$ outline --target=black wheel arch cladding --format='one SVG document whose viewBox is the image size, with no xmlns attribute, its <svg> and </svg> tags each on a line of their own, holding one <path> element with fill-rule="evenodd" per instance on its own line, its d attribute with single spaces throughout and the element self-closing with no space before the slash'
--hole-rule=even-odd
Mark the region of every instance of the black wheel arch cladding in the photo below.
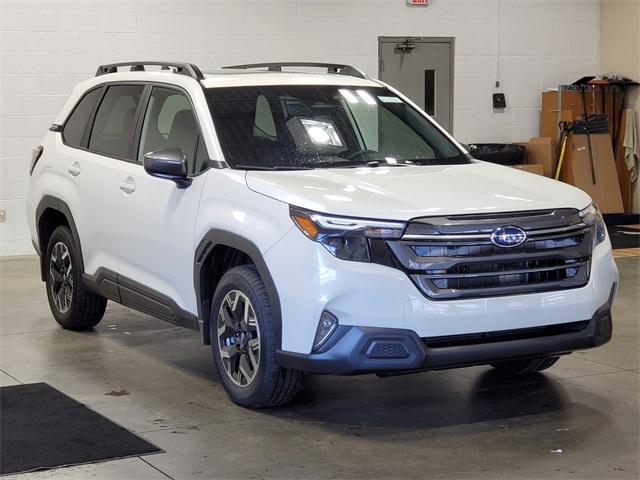
<svg viewBox="0 0 640 480">
<path fill-rule="evenodd" d="M 231 232 L 217 229 L 212 229 L 206 233 L 196 248 L 194 260 L 194 286 L 196 294 L 199 321 L 204 343 L 208 345 L 211 343 L 210 332 L 210 317 L 211 301 L 216 285 L 212 285 L 211 279 L 216 247 L 222 246 L 232 248 L 247 256 L 256 269 L 265 286 L 271 306 L 271 311 L 277 349 L 281 348 L 281 336 L 282 320 L 281 308 L 278 291 L 260 250 L 252 241 Z"/>
<path fill-rule="evenodd" d="M 67 225 L 71 231 L 75 246 L 78 252 L 80 263 L 79 268 L 81 272 L 84 272 L 84 267 L 82 251 L 80 239 L 71 210 L 67 204 L 62 200 L 56 197 L 49 195 L 44 195 L 40 201 L 36 209 L 36 222 L 40 260 L 40 268 L 42 281 L 46 280 L 45 261 L 48 237 L 52 234 L 56 227 L 64 223 L 57 222 L 50 226 L 46 224 L 47 220 L 51 218 L 54 211 L 57 216 L 64 216 Z"/>
</svg>

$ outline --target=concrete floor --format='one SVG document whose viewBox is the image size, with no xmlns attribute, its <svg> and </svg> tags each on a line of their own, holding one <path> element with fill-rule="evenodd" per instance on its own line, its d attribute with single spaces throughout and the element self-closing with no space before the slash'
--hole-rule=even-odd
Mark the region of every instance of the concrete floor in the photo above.
<svg viewBox="0 0 640 480">
<path fill-rule="evenodd" d="M 251 411 L 234 406 L 227 398 L 213 368 L 208 348 L 201 345 L 197 335 L 111 303 L 104 320 L 93 332 L 77 333 L 60 329 L 49 313 L 43 284 L 39 281 L 35 257 L 0 259 L 1 279 L 0 342 L 0 385 L 39 382 L 48 383 L 162 448 L 166 453 L 16 476 L 16 479 L 65 478 L 134 478 L 138 479 L 241 478 L 639 478 L 639 338 L 640 258 L 620 259 L 621 286 L 614 314 L 614 339 L 603 348 L 566 357 L 546 373 L 514 383 L 483 367 L 382 379 L 374 377 L 307 377 L 304 391 L 293 405 L 268 411 Z M 129 394 L 113 397 L 109 392 L 123 390 Z"/>
</svg>

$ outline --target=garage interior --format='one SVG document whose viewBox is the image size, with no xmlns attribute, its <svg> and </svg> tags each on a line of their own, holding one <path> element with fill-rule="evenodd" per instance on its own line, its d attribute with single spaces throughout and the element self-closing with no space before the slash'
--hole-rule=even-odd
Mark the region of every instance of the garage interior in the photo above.
<svg viewBox="0 0 640 480">
<path fill-rule="evenodd" d="M 63 478 L 129 479 L 254 478 L 640 478 L 640 191 L 636 179 L 639 145 L 631 140 L 640 123 L 640 2 L 633 0 L 429 0 L 345 0 L 339 1 L 273 0 L 228 1 L 216 0 L 0 0 L 0 388 L 44 384 L 118 426 L 116 433 L 145 441 L 139 454 L 117 453 L 110 457 L 36 465 L 26 469 L 0 470 L 16 479 Z M 210 349 L 202 345 L 199 335 L 110 302 L 103 322 L 88 332 L 63 331 L 52 318 L 28 230 L 25 209 L 31 153 L 78 82 L 93 77 L 99 64 L 141 59 L 190 61 L 205 70 L 227 65 L 271 61 L 337 62 L 352 65 L 403 90 L 478 158 L 556 179 L 585 190 L 604 212 L 621 280 L 613 312 L 614 338 L 601 348 L 565 356 L 547 372 L 515 379 L 483 366 L 391 377 L 309 376 L 293 404 L 256 412 L 230 403 L 212 364 Z M 24 438 L 42 438 L 47 456 L 58 456 L 56 432 L 43 430 L 26 432 Z M 32 448 L 28 442 L 9 448 L 0 410 L 0 467 L 10 464 L 6 452 Z"/>
</svg>

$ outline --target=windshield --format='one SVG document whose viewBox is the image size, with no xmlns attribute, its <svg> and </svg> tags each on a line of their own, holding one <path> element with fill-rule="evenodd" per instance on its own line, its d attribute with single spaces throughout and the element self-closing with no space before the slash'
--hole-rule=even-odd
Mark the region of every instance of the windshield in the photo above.
<svg viewBox="0 0 640 480">
<path fill-rule="evenodd" d="M 289 85 L 285 86 L 257 86 L 207 89 L 207 96 L 210 109 L 225 158 L 232 168 L 253 169 L 297 169 L 391 165 L 434 165 L 468 163 L 468 157 L 420 113 L 386 88 L 371 88 L 328 86 Z"/>
</svg>

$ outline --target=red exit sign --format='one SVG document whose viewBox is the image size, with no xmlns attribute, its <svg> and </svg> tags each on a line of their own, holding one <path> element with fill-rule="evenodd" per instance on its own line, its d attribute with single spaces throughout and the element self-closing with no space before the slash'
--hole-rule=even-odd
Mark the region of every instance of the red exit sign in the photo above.
<svg viewBox="0 0 640 480">
<path fill-rule="evenodd" d="M 429 5 L 430 1 L 431 0 L 407 0 L 407 5 L 410 6 L 425 6 Z"/>
</svg>

